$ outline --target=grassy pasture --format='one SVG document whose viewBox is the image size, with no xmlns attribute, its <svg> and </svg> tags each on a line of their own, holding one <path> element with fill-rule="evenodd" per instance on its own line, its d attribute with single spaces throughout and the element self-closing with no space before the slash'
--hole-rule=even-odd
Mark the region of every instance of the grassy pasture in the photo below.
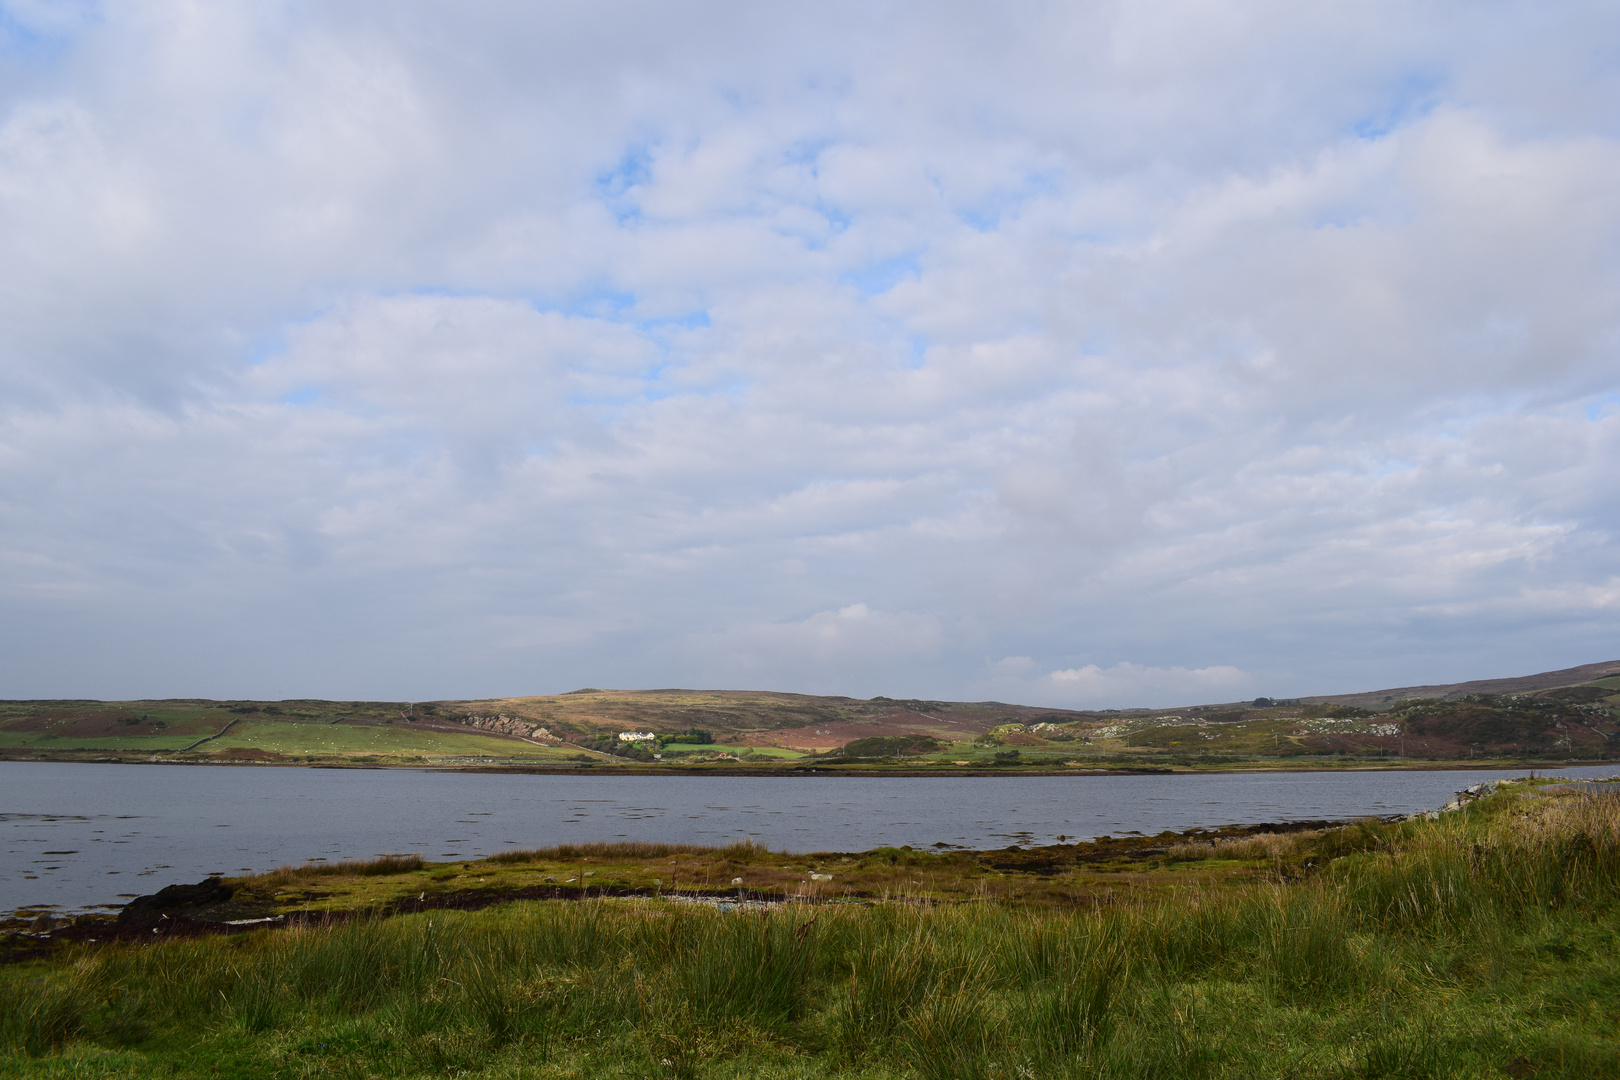
<svg viewBox="0 0 1620 1080">
<path fill-rule="evenodd" d="M 742 746 L 723 744 L 670 743 L 661 748 L 660 752 L 666 755 L 699 754 L 732 754 L 747 753 L 751 756 L 788 760 L 794 760 L 806 757 L 802 752 L 785 748 L 765 746 Z"/>
<path fill-rule="evenodd" d="M 0 748 L 28 748 L 32 750 L 81 752 L 90 751 L 132 752 L 136 753 L 177 751 L 197 742 L 201 735 L 87 736 L 83 737 L 59 736 L 47 733 L 6 731 L 0 730 Z"/>
<path fill-rule="evenodd" d="M 499 738 L 470 731 L 466 733 L 419 729 L 399 724 L 323 724 L 258 720 L 238 722 L 229 732 L 202 745 L 199 749 L 214 752 L 236 749 L 252 749 L 290 757 L 305 756 L 326 757 L 360 755 L 381 755 L 394 758 L 480 756 L 556 759 L 565 756 L 561 751 L 516 740 Z"/>
<path fill-rule="evenodd" d="M 1620 910 L 1620 800 L 1602 796 L 1535 797 L 1520 787 L 1437 821 L 1182 845 L 1169 856 L 1180 864 L 1309 866 L 1310 872 L 1058 909 L 995 901 L 785 905 L 764 913 L 725 912 L 657 899 L 516 903 L 476 912 L 442 911 L 144 945 L 70 947 L 50 960 L 0 968 L 0 1073 L 17 1077 L 816 1077 L 1017 1080 L 1030 1077 L 1606 1078 L 1620 1076 Z M 626 846 L 619 861 L 644 862 L 699 850 Z M 615 858 L 606 846 L 569 852 L 570 860 Z M 354 865 L 324 871 L 333 880 L 367 875 Z M 502 857 L 518 865 L 543 853 Z"/>
</svg>

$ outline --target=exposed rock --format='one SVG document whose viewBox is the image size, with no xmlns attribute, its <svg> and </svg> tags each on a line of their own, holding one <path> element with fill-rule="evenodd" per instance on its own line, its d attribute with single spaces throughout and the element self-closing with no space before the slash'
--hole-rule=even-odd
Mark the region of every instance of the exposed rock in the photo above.
<svg viewBox="0 0 1620 1080">
<path fill-rule="evenodd" d="M 1444 814 L 1457 811 L 1477 799 L 1489 797 L 1504 785 L 1523 782 L 1523 778 L 1486 781 L 1469 787 L 1456 793 L 1442 808 L 1408 815 L 1404 820 L 1436 820 Z M 1620 783 L 1620 776 L 1584 780 L 1571 780 L 1560 776 L 1561 783 L 1538 789 L 1529 789 L 1529 794 L 1536 795 L 1572 791 L 1577 791 L 1589 794 L 1620 794 Z"/>
<path fill-rule="evenodd" d="M 135 898 L 120 911 L 118 921 L 120 926 L 149 922 L 166 915 L 181 915 L 194 918 L 202 909 L 230 901 L 234 890 L 216 877 L 195 884 L 167 886 L 155 894 Z"/>
<path fill-rule="evenodd" d="M 465 725 L 546 743 L 559 744 L 562 740 L 553 735 L 547 728 L 534 722 L 502 714 L 492 715 L 470 714 L 461 718 L 460 722 Z"/>
</svg>

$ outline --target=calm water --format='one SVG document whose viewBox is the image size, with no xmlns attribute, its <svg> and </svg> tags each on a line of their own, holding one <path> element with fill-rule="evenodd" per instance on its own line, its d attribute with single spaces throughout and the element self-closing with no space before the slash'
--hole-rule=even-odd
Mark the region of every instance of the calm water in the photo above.
<svg viewBox="0 0 1620 1080">
<path fill-rule="evenodd" d="M 478 857 L 509 848 L 624 839 L 718 844 L 749 836 L 782 851 L 860 851 L 883 845 L 994 847 L 1218 825 L 1408 813 L 1438 807 L 1465 785 L 1516 773 L 1479 771 L 973 778 L 773 778 L 556 776 L 405 771 L 2 762 L 0 766 L 0 912 L 42 903 L 78 911 L 215 873 L 262 871 L 312 858 L 368 858 L 383 853 L 418 853 L 428 860 Z M 1612 765 L 1558 770 L 1564 776 L 1610 776 Z"/>
</svg>

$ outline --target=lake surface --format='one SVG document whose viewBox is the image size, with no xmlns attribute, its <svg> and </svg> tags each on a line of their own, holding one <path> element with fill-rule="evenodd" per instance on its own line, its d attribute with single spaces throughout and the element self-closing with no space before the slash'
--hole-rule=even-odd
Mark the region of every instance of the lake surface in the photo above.
<svg viewBox="0 0 1620 1080">
<path fill-rule="evenodd" d="M 886 845 L 996 847 L 1223 825 L 1396 814 L 1438 808 L 1456 791 L 1483 780 L 1523 775 L 1523 771 L 1408 771 L 1109 776 L 927 778 L 526 775 L 400 770 L 347 770 L 213 766 L 0 762 L 0 912 L 37 904 L 82 911 L 213 874 L 255 872 L 312 859 L 370 858 L 382 853 L 417 853 L 429 861 L 479 857 L 507 849 L 614 840 L 721 844 L 748 837 L 780 851 L 854 851 Z M 1617 770 L 1611 765 L 1556 770 L 1560 776 L 1609 776 Z"/>
</svg>

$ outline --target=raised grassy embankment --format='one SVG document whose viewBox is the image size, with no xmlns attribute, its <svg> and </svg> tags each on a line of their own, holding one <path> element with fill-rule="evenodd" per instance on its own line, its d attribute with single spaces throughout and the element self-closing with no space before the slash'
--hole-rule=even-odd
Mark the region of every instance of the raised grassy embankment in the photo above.
<svg viewBox="0 0 1620 1080">
<path fill-rule="evenodd" d="M 1613 964 L 1620 920 L 1620 798 L 1515 785 L 1438 819 L 1140 845 L 1020 866 L 1017 851 L 978 856 L 897 851 L 809 859 L 750 850 L 573 849 L 450 866 L 368 866 L 323 873 L 295 869 L 239 882 L 242 902 L 347 915 L 283 928 L 137 944 L 63 943 L 52 957 L 0 967 L 0 1070 L 9 1076 L 938 1077 L 1600 1077 L 1620 1075 L 1620 981 Z M 668 890 L 697 891 L 699 871 L 709 891 L 737 876 L 748 895 L 822 891 L 802 902 L 727 910 L 668 897 Z M 518 901 L 462 912 L 456 900 L 518 887 L 529 875 L 555 890 L 592 885 L 590 900 Z M 428 910 L 376 919 L 363 911 L 403 910 L 411 889 Z"/>
</svg>

